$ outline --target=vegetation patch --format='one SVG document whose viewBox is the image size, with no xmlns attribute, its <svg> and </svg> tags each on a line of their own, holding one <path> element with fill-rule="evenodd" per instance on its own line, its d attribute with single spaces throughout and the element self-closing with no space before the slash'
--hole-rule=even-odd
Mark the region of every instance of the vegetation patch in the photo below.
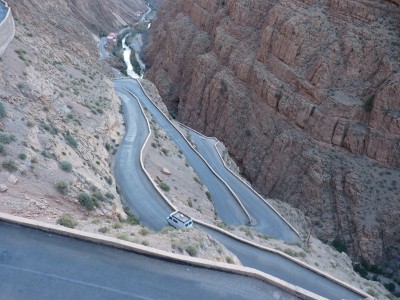
<svg viewBox="0 0 400 300">
<path fill-rule="evenodd" d="M 198 252 L 198 246 L 194 245 L 189 245 L 185 247 L 185 251 L 191 256 L 193 257 L 197 256 Z"/>
<path fill-rule="evenodd" d="M 66 182 L 64 181 L 60 181 L 56 183 L 56 189 L 62 194 L 66 194 L 68 190 L 69 184 Z"/>
<path fill-rule="evenodd" d="M 59 224 L 66 227 L 71 228 L 76 228 L 74 227 L 78 224 L 77 223 L 73 217 L 71 215 L 67 214 L 63 214 L 57 221 L 57 224 Z"/>
<path fill-rule="evenodd" d="M 7 133 L 1 132 L 0 135 L 0 143 L 5 144 L 9 144 L 14 141 L 16 140 L 15 136 Z"/>
<path fill-rule="evenodd" d="M 10 172 L 14 172 L 18 170 L 18 168 L 15 162 L 11 160 L 7 160 L 3 162 L 2 165 L 3 168 Z"/>
<path fill-rule="evenodd" d="M 348 250 L 346 245 L 341 239 L 337 238 L 336 238 L 332 241 L 332 245 L 338 252 L 342 253 L 343 252 L 347 253 Z"/>
<path fill-rule="evenodd" d="M 71 172 L 72 170 L 72 164 L 70 162 L 66 161 L 62 161 L 60 164 L 62 170 L 66 171 L 67 172 Z"/>
<path fill-rule="evenodd" d="M 93 210 L 95 206 L 95 204 L 90 195 L 86 193 L 81 193 L 80 195 L 79 193 L 78 200 L 79 202 L 82 206 L 86 207 L 87 210 Z"/>
<path fill-rule="evenodd" d="M 68 134 L 65 138 L 68 143 L 71 147 L 76 148 L 78 147 L 78 143 L 74 137 L 72 135 Z"/>
<path fill-rule="evenodd" d="M 162 183 L 159 183 L 159 187 L 163 190 L 167 192 L 170 191 L 170 186 L 164 182 L 160 182 Z"/>
<path fill-rule="evenodd" d="M 5 105 L 1 102 L 0 103 L 0 118 L 3 118 L 7 116 Z"/>
</svg>

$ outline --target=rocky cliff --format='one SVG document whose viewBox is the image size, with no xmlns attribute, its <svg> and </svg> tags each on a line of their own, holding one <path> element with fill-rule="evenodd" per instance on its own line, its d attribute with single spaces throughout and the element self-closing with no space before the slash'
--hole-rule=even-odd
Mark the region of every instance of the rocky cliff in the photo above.
<svg viewBox="0 0 400 300">
<path fill-rule="evenodd" d="M 146 76 L 156 84 L 170 111 L 181 121 L 208 135 L 217 137 L 227 145 L 230 153 L 240 165 L 243 173 L 262 194 L 281 199 L 302 210 L 312 221 L 315 234 L 325 241 L 342 240 L 356 258 L 374 264 L 385 260 L 394 261 L 400 255 L 400 195 L 400 73 L 399 62 L 400 32 L 399 21 L 400 9 L 396 1 L 342 0 L 263 1 L 227 0 L 170 0 L 165 3 L 152 26 L 150 43 L 144 53 L 150 68 Z"/>
</svg>

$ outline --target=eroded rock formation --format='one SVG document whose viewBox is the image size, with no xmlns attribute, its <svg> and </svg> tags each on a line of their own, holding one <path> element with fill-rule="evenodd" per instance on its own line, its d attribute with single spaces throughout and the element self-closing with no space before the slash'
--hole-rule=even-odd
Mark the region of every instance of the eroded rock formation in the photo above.
<svg viewBox="0 0 400 300">
<path fill-rule="evenodd" d="M 165 3 L 151 29 L 151 40 L 145 54 L 150 67 L 147 75 L 157 86 L 170 110 L 178 119 L 204 133 L 222 140 L 241 167 L 243 172 L 259 191 L 269 196 L 281 199 L 302 210 L 312 219 L 316 235 L 324 240 L 331 241 L 338 237 L 345 242 L 354 256 L 371 264 L 398 258 L 400 251 L 399 226 L 400 208 L 400 70 L 399 66 L 400 32 L 399 21 L 400 9 L 395 1 L 304 0 L 300 1 L 190 0 L 170 0 Z"/>
</svg>

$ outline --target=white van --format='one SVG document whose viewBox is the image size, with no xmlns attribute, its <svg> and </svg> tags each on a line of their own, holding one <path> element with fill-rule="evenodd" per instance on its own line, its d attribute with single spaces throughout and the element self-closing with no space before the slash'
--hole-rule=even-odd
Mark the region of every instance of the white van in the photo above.
<svg viewBox="0 0 400 300">
<path fill-rule="evenodd" d="M 193 222 L 191 218 L 181 212 L 177 211 L 171 213 L 167 219 L 168 224 L 178 229 L 187 228 L 189 228 L 193 226 Z"/>
</svg>

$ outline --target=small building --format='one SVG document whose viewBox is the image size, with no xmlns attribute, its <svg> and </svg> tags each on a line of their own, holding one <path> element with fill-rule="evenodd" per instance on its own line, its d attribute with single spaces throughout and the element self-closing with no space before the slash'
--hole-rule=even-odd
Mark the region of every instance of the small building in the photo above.
<svg viewBox="0 0 400 300">
<path fill-rule="evenodd" d="M 107 37 L 107 41 L 115 43 L 117 42 L 117 35 L 118 37 L 117 33 L 111 32 Z"/>
</svg>

